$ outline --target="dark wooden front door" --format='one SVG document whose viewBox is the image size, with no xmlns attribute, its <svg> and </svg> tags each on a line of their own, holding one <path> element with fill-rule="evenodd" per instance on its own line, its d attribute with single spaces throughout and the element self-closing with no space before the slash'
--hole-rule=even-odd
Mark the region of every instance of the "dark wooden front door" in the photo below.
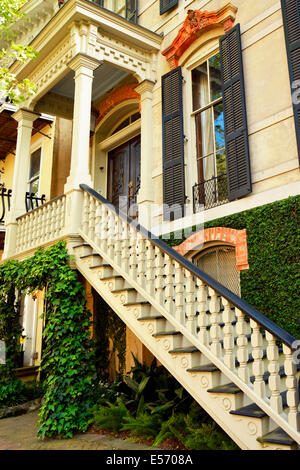
<svg viewBox="0 0 300 470">
<path fill-rule="evenodd" d="M 140 136 L 138 136 L 133 139 L 108 153 L 108 199 L 114 205 L 125 212 L 129 210 L 129 215 L 134 217 L 135 211 L 130 209 L 136 201 L 136 197 L 140 184 Z"/>
</svg>

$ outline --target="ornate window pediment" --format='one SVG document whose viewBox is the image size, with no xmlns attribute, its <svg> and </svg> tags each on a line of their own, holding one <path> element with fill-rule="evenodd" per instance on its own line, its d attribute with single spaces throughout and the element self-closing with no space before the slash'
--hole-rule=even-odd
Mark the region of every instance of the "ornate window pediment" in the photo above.
<svg viewBox="0 0 300 470">
<path fill-rule="evenodd" d="M 192 10 L 188 10 L 188 14 L 182 26 L 179 30 L 177 35 L 170 46 L 161 53 L 166 57 L 171 69 L 178 66 L 178 61 L 189 46 L 205 32 L 213 28 L 222 26 L 225 32 L 232 28 L 237 10 L 238 9 L 229 3 L 228 4 L 216 11 L 208 12 L 209 11 Z"/>
</svg>

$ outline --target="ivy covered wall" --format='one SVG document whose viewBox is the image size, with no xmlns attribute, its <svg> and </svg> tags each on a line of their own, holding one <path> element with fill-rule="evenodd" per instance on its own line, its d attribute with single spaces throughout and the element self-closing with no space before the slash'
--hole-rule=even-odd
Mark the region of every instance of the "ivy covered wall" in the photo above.
<svg viewBox="0 0 300 470">
<path fill-rule="evenodd" d="M 295 337 L 300 339 L 300 298 L 299 294 L 300 286 L 300 219 L 299 215 L 300 203 L 300 195 L 280 201 L 205 223 L 204 228 L 217 227 L 226 227 L 236 229 L 246 229 L 247 233 L 249 270 L 241 272 L 241 297 Z M 184 239 L 174 239 L 173 234 L 167 242 L 172 246 L 179 245 Z"/>
</svg>

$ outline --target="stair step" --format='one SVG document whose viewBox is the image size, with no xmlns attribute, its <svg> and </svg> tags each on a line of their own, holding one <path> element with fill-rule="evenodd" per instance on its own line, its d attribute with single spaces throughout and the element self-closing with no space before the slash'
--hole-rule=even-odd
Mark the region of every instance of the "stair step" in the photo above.
<svg viewBox="0 0 300 470">
<path fill-rule="evenodd" d="M 254 403 L 251 404 L 243 407 L 237 410 L 234 410 L 230 411 L 230 414 L 242 416 L 244 416 L 256 418 L 262 418 L 267 416 L 267 415 L 259 406 Z M 283 408 L 287 407 L 286 391 L 281 393 L 282 399 Z"/>
<path fill-rule="evenodd" d="M 109 264 L 103 264 L 99 265 L 92 266 L 88 269 L 94 269 L 104 267 L 111 267 L 111 265 Z"/>
<path fill-rule="evenodd" d="M 271 432 L 257 439 L 259 442 L 264 443 L 270 443 L 279 445 L 292 446 L 296 446 L 297 444 L 285 431 L 280 428 L 277 428 Z"/>
<path fill-rule="evenodd" d="M 84 255 L 79 258 L 81 259 L 86 259 L 84 258 L 94 257 L 92 256 L 97 257 L 98 257 L 102 258 L 101 257 L 98 253 L 92 253 L 90 254 Z"/>
<path fill-rule="evenodd" d="M 128 292 L 136 291 L 136 289 L 135 288 L 127 287 L 129 288 L 125 288 L 117 289 L 110 292 L 115 293 L 125 292 L 127 291 Z"/>
<path fill-rule="evenodd" d="M 145 301 L 137 301 L 135 302 L 129 302 L 124 304 L 124 306 L 128 306 L 141 305 L 152 305 L 149 302 Z"/>
<path fill-rule="evenodd" d="M 173 330 L 171 331 L 166 331 L 158 332 L 152 335 L 154 337 L 171 336 L 181 335 L 183 334 L 179 331 Z"/>
<path fill-rule="evenodd" d="M 187 369 L 187 372 L 215 372 L 220 370 L 215 366 L 215 365 L 211 363 L 206 365 L 193 367 L 194 368 Z"/>
<path fill-rule="evenodd" d="M 148 316 L 138 318 L 138 321 L 143 321 L 156 320 L 165 319 L 165 317 L 161 315 L 151 316 L 150 315 Z"/>
<path fill-rule="evenodd" d="M 123 279 L 123 277 L 118 275 L 109 275 L 111 276 L 102 277 L 101 279 L 102 281 L 105 280 L 119 279 Z M 111 266 L 109 265 L 101 265 L 104 266 Z"/>
<path fill-rule="evenodd" d="M 192 346 L 191 347 L 181 348 L 177 348 L 170 351 L 168 352 L 171 354 L 180 354 L 191 353 L 195 353 L 200 352 L 196 347 Z"/>
<path fill-rule="evenodd" d="M 91 246 L 87 243 L 83 243 L 81 244 L 80 244 L 73 246 L 73 250 L 74 249 L 82 247 L 87 247 Z"/>
<path fill-rule="evenodd" d="M 218 386 L 207 390 L 209 393 L 232 394 L 243 393 L 242 390 L 233 383 L 229 383 L 227 384 Z"/>
</svg>

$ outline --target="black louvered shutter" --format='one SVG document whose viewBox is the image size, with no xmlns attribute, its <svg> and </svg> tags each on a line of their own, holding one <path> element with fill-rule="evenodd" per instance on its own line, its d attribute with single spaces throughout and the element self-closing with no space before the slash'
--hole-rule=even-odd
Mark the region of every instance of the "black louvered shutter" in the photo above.
<svg viewBox="0 0 300 470">
<path fill-rule="evenodd" d="M 137 24 L 138 22 L 138 0 L 126 0 L 126 19 L 132 22 Z"/>
<path fill-rule="evenodd" d="M 300 0 L 281 0 L 284 27 L 288 61 L 293 105 L 298 149 L 298 157 L 300 163 Z"/>
<path fill-rule="evenodd" d="M 178 0 L 160 0 L 160 13 L 161 15 L 178 4 Z"/>
<path fill-rule="evenodd" d="M 244 81 L 241 45 L 240 25 L 238 24 L 221 38 L 220 42 L 222 85 L 224 112 L 226 153 L 228 189 L 228 197 L 230 201 L 247 195 L 252 191 L 248 136 Z"/>
<path fill-rule="evenodd" d="M 178 218 L 184 215 L 185 191 L 184 164 L 184 145 L 183 122 L 182 95 L 182 78 L 181 67 L 178 67 L 170 72 L 162 76 L 162 123 L 163 145 L 163 183 L 164 203 L 169 207 L 177 205 L 177 210 L 170 212 L 167 208 L 164 212 L 164 220 L 168 220 Z"/>
</svg>

